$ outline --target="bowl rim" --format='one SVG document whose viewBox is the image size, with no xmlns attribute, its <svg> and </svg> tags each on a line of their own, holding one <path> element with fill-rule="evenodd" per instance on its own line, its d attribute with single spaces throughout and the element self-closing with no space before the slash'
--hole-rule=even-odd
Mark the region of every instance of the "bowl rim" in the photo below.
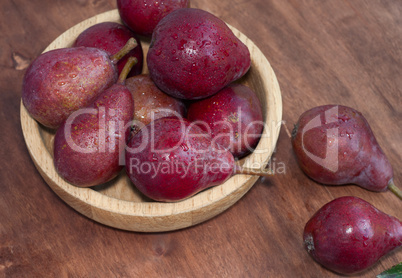
<svg viewBox="0 0 402 278">
<path fill-rule="evenodd" d="M 208 208 L 219 212 L 213 216 L 197 222 L 203 222 L 225 210 L 232 205 L 245 194 L 258 179 L 258 177 L 246 175 L 235 175 L 223 184 L 210 188 L 182 201 L 169 203 L 155 202 L 140 202 L 128 201 L 105 195 L 91 188 L 83 188 L 77 187 L 63 180 L 57 173 L 54 166 L 52 157 L 44 142 L 39 130 L 42 126 L 29 115 L 21 100 L 20 107 L 20 118 L 24 139 L 33 162 L 41 175 L 54 192 L 77 211 L 98 222 L 121 229 L 136 231 L 148 231 L 134 225 L 122 225 L 114 223 L 109 223 L 100 216 L 98 210 L 111 213 L 114 217 L 118 215 L 145 218 L 178 216 L 214 205 L 221 202 L 226 198 L 230 199 L 232 194 L 240 194 L 237 199 L 225 208 Z M 271 80 L 261 80 L 265 87 L 269 85 L 274 92 L 266 91 L 263 106 L 267 107 L 264 117 L 264 121 L 282 121 L 282 100 L 278 81 L 269 62 L 256 45 L 237 29 L 227 24 L 234 33 L 255 52 L 259 54 L 257 63 L 252 59 L 252 66 L 256 67 L 258 72 L 263 71 L 269 76 Z M 90 26 L 105 21 L 111 21 L 122 23 L 117 8 L 89 18 L 75 25 L 56 38 L 43 52 L 62 47 L 68 46 L 65 40 L 69 39 L 72 45 L 71 38 L 75 38 L 84 30 Z M 256 149 L 268 148 L 268 152 L 259 154 L 254 151 L 244 159 L 244 165 L 249 166 L 256 162 L 261 163 L 267 163 L 272 155 L 278 139 L 281 126 L 277 124 L 274 129 L 267 131 L 265 127 L 263 133 L 273 139 L 267 140 L 261 139 Z M 173 228 L 165 227 L 159 223 L 160 228 L 150 229 L 149 231 L 160 231 L 177 230 Z M 196 220 L 194 223 L 182 225 L 179 229 L 197 224 Z M 232 186 L 234 184 L 239 186 Z"/>
</svg>

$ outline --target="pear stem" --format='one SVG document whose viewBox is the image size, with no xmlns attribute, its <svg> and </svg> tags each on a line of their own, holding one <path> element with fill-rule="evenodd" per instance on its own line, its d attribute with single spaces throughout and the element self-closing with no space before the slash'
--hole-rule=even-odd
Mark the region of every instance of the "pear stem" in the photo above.
<svg viewBox="0 0 402 278">
<path fill-rule="evenodd" d="M 388 185 L 388 189 L 393 193 L 400 199 L 402 200 L 402 191 L 394 184 L 393 179 L 391 179 Z"/>
<path fill-rule="evenodd" d="M 134 65 L 138 63 L 138 61 L 136 57 L 129 57 L 120 74 L 118 79 L 117 84 L 118 84 L 124 85 L 126 79 L 129 73 L 133 67 Z"/>
<path fill-rule="evenodd" d="M 264 169 L 259 169 L 245 168 L 238 165 L 236 165 L 234 170 L 234 174 L 242 174 L 266 177 L 272 177 L 273 175 L 272 171 L 270 170 L 264 171 Z"/>
<path fill-rule="evenodd" d="M 138 45 L 137 41 L 134 38 L 130 38 L 124 46 L 115 54 L 110 57 L 111 60 L 113 64 L 115 64 L 127 54 Z"/>
</svg>

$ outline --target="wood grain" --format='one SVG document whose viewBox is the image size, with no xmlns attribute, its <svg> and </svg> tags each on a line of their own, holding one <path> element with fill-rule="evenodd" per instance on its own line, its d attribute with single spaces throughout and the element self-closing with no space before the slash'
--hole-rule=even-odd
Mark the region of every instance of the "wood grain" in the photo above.
<svg viewBox="0 0 402 278">
<path fill-rule="evenodd" d="M 372 193 L 354 186 L 329 187 L 316 184 L 305 176 L 297 165 L 291 149 L 289 133 L 302 112 L 317 105 L 332 103 L 349 105 L 361 111 L 369 122 L 378 140 L 394 168 L 395 182 L 402 187 L 401 109 L 402 31 L 402 2 L 398 0 L 375 1 L 365 0 L 281 0 L 217 1 L 205 0 L 193 1 L 192 6 L 210 11 L 241 31 L 258 46 L 270 62 L 278 78 L 283 98 L 283 124 L 274 158 L 276 165 L 285 165 L 285 170 L 269 179 L 260 179 L 242 199 L 224 213 L 202 224 L 176 232 L 148 234 L 121 231 L 96 223 L 78 213 L 59 199 L 40 176 L 30 158 L 22 136 L 19 115 L 22 75 L 27 64 L 44 50 L 58 35 L 85 19 L 116 7 L 115 1 L 95 1 L 6 0 L 0 2 L 1 18 L 0 63 L 1 67 L 0 84 L 1 147 L 0 189 L 0 277 L 241 277 L 340 277 L 315 263 L 302 248 L 302 231 L 305 223 L 317 209 L 327 202 L 339 196 L 351 195 L 363 198 L 385 212 L 402 219 L 401 202 L 390 193 Z M 402 260 L 402 250 L 398 249 L 385 257 L 372 268 L 356 277 L 372 277 Z"/>
</svg>

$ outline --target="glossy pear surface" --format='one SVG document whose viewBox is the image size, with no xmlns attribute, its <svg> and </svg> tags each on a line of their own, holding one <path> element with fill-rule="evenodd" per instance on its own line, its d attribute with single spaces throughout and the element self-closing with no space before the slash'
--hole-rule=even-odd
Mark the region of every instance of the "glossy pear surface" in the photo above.
<svg viewBox="0 0 402 278">
<path fill-rule="evenodd" d="M 134 185 L 144 194 L 150 198 L 159 201 L 178 201 L 189 197 L 207 188 L 223 183 L 234 173 L 234 159 L 229 151 L 212 149 L 210 137 L 197 126 L 184 119 L 170 117 L 156 120 L 143 128 L 130 139 L 126 153 L 126 171 Z"/>
<path fill-rule="evenodd" d="M 24 105 L 32 117 L 45 126 L 51 128 L 56 128 L 73 112 L 88 105 L 97 98 L 99 94 L 116 82 L 118 75 L 115 66 L 111 61 L 108 54 L 104 51 L 96 48 L 80 47 L 74 48 L 65 48 L 49 51 L 40 55 L 31 63 L 26 72 L 23 79 L 22 100 Z"/>
<path fill-rule="evenodd" d="M 240 84 L 233 84 L 226 87 L 214 95 L 208 98 L 193 102 L 189 105 L 187 118 L 191 121 L 196 122 L 205 132 L 210 132 L 214 142 L 223 148 L 227 149 L 237 158 L 241 157 L 249 153 L 255 148 L 259 141 L 264 125 L 261 108 L 261 104 L 256 94 L 247 86 Z"/>
<path fill-rule="evenodd" d="M 387 158 L 378 143 L 368 123 L 361 113 L 352 108 L 339 105 L 326 105 L 317 107 L 307 111 L 301 115 L 292 134 L 292 146 L 298 162 L 303 171 L 311 178 L 323 184 L 335 185 L 350 184 L 356 184 L 366 189 L 374 191 L 385 191 L 393 176 L 393 170 Z"/>
<path fill-rule="evenodd" d="M 57 171 L 65 180 L 77 186 L 86 187 L 102 184 L 117 176 L 124 166 L 124 149 L 129 136 L 130 124 L 133 114 L 133 101 L 130 91 L 123 85 L 119 84 L 115 84 L 104 92 L 90 105 L 73 113 L 59 128 L 55 136 L 54 145 L 54 164 Z"/>
<path fill-rule="evenodd" d="M 233 81 L 239 79 L 248 71 L 251 62 L 248 48 L 233 33 L 223 21 L 210 13 L 202 10 L 190 8 L 184 8 L 175 11 L 163 18 L 155 28 L 147 58 L 147 62 L 151 78 L 161 90 L 175 97 L 185 99 L 200 99 L 213 95 Z"/>
<path fill-rule="evenodd" d="M 129 78 L 126 81 L 126 85 L 135 100 L 134 116 L 134 120 L 140 122 L 140 126 L 149 124 L 152 121 L 160 118 L 172 116 L 179 117 L 184 117 L 186 110 L 185 104 L 180 100 L 163 93 L 154 83 L 149 76 L 144 74 Z"/>
<path fill-rule="evenodd" d="M 162 0 L 164 1 L 156 0 L 117 0 L 117 5 L 120 16 L 123 22 L 132 30 L 137 34 L 150 37 L 154 29 L 161 19 L 171 12 L 175 10 L 189 6 L 190 0 Z"/>
<path fill-rule="evenodd" d="M 308 222 L 305 227 L 303 237 L 306 249 L 315 260 L 332 271 L 344 274 L 351 274 L 362 271 L 373 265 L 383 256 L 392 250 L 402 245 L 402 224 L 399 220 L 380 211 L 369 203 L 357 197 L 346 196 L 338 198 L 328 203 L 321 208 L 316 213 Z"/>
<path fill-rule="evenodd" d="M 105 51 L 110 55 L 114 55 L 123 48 L 129 39 L 132 37 L 136 39 L 138 45 L 121 59 L 116 64 L 119 74 L 120 74 L 129 57 L 135 57 L 138 61 L 131 70 L 128 76 L 133 76 L 141 74 L 143 66 L 143 52 L 141 47 L 141 43 L 137 36 L 124 25 L 114 22 L 103 22 L 94 25 L 83 31 L 77 38 L 73 46 L 78 46 L 93 47 L 101 49 Z"/>
</svg>

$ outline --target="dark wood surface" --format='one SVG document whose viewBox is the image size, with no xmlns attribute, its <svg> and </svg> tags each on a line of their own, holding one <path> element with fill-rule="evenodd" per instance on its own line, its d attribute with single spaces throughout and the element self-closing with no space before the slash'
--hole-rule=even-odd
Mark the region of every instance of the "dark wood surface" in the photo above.
<svg viewBox="0 0 402 278">
<path fill-rule="evenodd" d="M 330 0 L 326 1 L 316 0 L 207 0 L 193 1 L 192 6 L 210 11 L 238 29 L 255 42 L 271 63 L 276 73 L 281 87 L 283 100 L 283 124 L 274 158 L 276 166 L 285 165 L 286 173 L 278 173 L 269 179 L 260 179 L 242 199 L 227 211 L 212 220 L 184 230 L 166 233 L 149 234 L 121 231 L 94 222 L 74 211 L 53 193 L 36 170 L 30 158 L 23 139 L 19 118 L 19 110 L 22 77 L 28 64 L 57 36 L 82 20 L 117 7 L 114 0 L 56 0 L 0 0 L 0 34 L 0 113 L 2 128 L 0 139 L 1 166 L 0 171 L 0 277 L 339 277 L 315 263 L 303 248 L 302 233 L 305 223 L 322 205 L 339 196 L 350 195 L 361 197 L 383 211 L 402 219 L 402 202 L 389 192 L 373 193 L 355 186 L 325 187 L 307 178 L 296 164 L 289 138 L 291 129 L 301 113 L 312 107 L 329 103 L 349 105 L 363 112 L 394 168 L 396 185 L 402 186 L 402 143 L 402 97 L 402 0 Z M 402 248 L 382 258 L 374 267 L 357 277 L 372 277 L 402 260 Z"/>
</svg>

